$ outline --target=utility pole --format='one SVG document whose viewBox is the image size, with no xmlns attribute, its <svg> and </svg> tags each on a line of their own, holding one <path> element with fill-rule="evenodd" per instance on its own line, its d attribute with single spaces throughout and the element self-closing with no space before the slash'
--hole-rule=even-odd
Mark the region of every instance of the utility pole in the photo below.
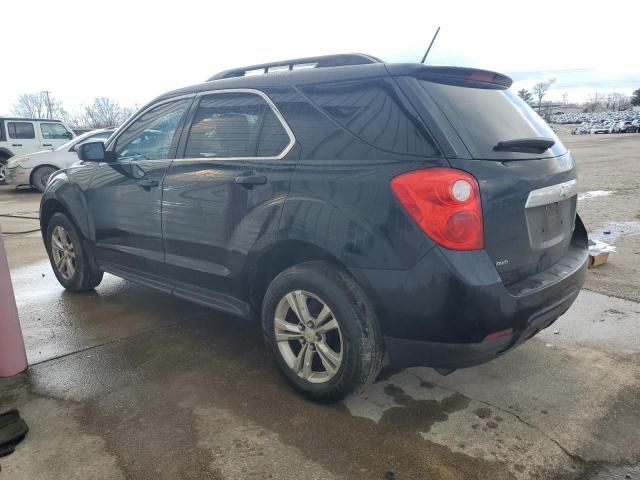
<svg viewBox="0 0 640 480">
<path fill-rule="evenodd" d="M 52 119 L 52 112 L 50 98 L 49 94 L 52 92 L 48 91 L 44 90 L 46 91 L 41 92 L 45 95 L 47 108 L 47 117 L 48 119 Z"/>
</svg>

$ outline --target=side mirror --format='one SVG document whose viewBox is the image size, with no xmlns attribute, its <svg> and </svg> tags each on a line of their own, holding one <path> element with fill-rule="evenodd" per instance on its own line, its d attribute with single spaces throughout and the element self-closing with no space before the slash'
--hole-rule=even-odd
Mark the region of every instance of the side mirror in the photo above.
<svg viewBox="0 0 640 480">
<path fill-rule="evenodd" d="M 105 161 L 106 153 L 104 143 L 99 141 L 94 142 L 89 142 L 79 145 L 77 151 L 79 159 L 83 161 L 96 162 L 101 162 Z"/>
</svg>

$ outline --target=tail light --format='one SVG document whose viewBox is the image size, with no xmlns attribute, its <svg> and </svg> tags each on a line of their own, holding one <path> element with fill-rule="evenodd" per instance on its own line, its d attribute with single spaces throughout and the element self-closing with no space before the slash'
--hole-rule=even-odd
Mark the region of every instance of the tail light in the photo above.
<svg viewBox="0 0 640 480">
<path fill-rule="evenodd" d="M 478 183 L 474 177 L 466 172 L 456 169 L 439 167 L 418 170 L 397 176 L 391 182 L 391 188 L 398 200 L 411 217 L 430 238 L 443 247 L 454 250 L 475 250 L 483 248 L 483 221 Z"/>
</svg>

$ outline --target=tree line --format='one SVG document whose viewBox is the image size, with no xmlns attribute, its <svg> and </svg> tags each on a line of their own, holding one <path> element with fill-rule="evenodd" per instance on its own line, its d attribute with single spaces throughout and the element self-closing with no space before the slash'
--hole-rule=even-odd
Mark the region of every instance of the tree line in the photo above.
<svg viewBox="0 0 640 480">
<path fill-rule="evenodd" d="M 619 92 L 603 93 L 593 93 L 588 96 L 585 102 L 579 104 L 585 112 L 612 111 L 622 111 L 630 109 L 633 106 L 640 106 L 640 89 L 636 89 L 630 97 Z M 536 83 L 530 91 L 527 89 L 522 89 L 518 91 L 518 95 L 541 115 L 545 118 L 549 116 L 553 107 L 559 105 L 543 100 L 557 79 L 552 78 L 545 81 Z M 565 91 L 562 96 L 562 105 L 568 105 L 568 95 Z"/>
<path fill-rule="evenodd" d="M 13 114 L 20 117 L 54 119 L 61 120 L 73 128 L 101 128 L 117 126 L 122 123 L 137 110 L 137 106 L 131 107 L 123 107 L 116 101 L 107 97 L 96 97 L 87 105 L 72 111 L 66 109 L 61 100 L 51 96 L 50 92 L 43 91 L 36 93 L 26 93 L 19 95 L 13 107 Z"/>
</svg>

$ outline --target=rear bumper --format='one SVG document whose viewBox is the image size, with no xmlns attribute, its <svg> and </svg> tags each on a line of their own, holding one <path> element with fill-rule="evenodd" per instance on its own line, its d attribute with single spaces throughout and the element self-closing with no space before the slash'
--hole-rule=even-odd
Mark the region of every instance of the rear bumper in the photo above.
<svg viewBox="0 0 640 480">
<path fill-rule="evenodd" d="M 588 261 L 587 236 L 582 222 L 578 219 L 569 251 L 558 263 L 535 276 L 508 287 L 503 284 L 492 261 L 484 251 L 455 252 L 434 248 L 413 269 L 402 271 L 351 270 L 357 278 L 367 288 L 375 301 L 383 332 L 389 365 L 397 367 L 424 366 L 448 369 L 468 367 L 488 361 L 519 345 L 550 325 L 572 305 L 585 281 Z M 486 340 L 489 335 L 511 329 L 511 333 L 495 339 Z"/>
<path fill-rule="evenodd" d="M 494 340 L 487 340 L 475 343 L 451 343 L 420 341 L 390 337 L 385 337 L 385 343 L 388 360 L 390 365 L 399 368 L 405 368 L 415 366 L 427 366 L 435 368 L 448 369 L 466 368 L 488 362 L 516 347 L 535 335 L 540 331 L 554 323 L 557 318 L 567 311 L 580 292 L 576 291 L 556 304 L 552 305 L 547 311 L 541 312 L 530 319 L 525 330 L 501 337 Z"/>
</svg>

